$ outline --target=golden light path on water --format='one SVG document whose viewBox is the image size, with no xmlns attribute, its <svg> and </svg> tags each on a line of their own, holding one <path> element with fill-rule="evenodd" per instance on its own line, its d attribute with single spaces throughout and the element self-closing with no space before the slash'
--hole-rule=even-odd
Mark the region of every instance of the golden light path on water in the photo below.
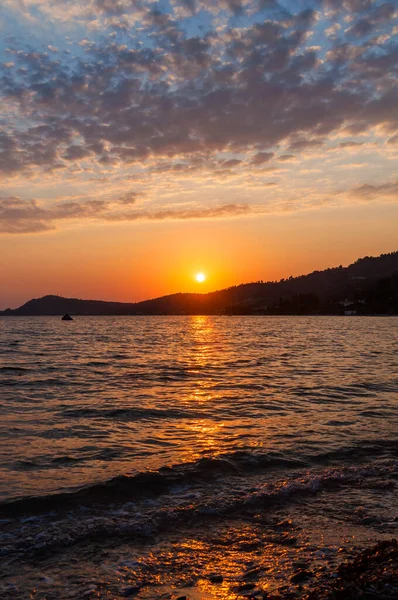
<svg viewBox="0 0 398 600">
<path fill-rule="evenodd" d="M 47 598 L 50 580 L 53 598 L 62 597 L 66 588 L 71 599 L 80 600 L 84 590 L 90 600 L 122 598 L 138 587 L 137 599 L 235 600 L 244 593 L 261 594 L 303 589 L 321 577 L 326 567 L 333 569 L 357 546 L 392 537 L 395 525 L 396 451 L 397 319 L 181 316 L 161 317 L 78 317 L 66 326 L 57 318 L 23 318 L 4 320 L 0 348 L 3 415 L 0 432 L 5 442 L 0 453 L 0 496 L 14 506 L 13 499 L 21 497 L 23 521 L 6 519 L 0 532 L 0 542 L 11 559 L 0 568 L 0 597 L 22 600 L 35 594 Z M 29 507 L 37 508 L 34 495 L 45 499 L 46 515 L 29 519 Z M 15 568 L 15 556 L 23 556 L 29 539 L 29 560 Z M 310 572 L 308 580 L 295 580 L 301 568 Z M 32 557 L 36 547 L 42 561 L 39 570 Z"/>
<path fill-rule="evenodd" d="M 389 435 L 390 427 L 381 426 L 379 415 L 385 415 L 391 425 L 393 377 L 395 371 L 395 320 L 347 320 L 343 318 L 235 317 L 186 316 L 182 317 L 76 318 L 67 329 L 57 318 L 4 320 L 4 349 L 10 340 L 12 350 L 13 370 L 3 370 L 0 375 L 9 383 L 2 391 L 4 432 L 10 452 L 16 452 L 20 466 L 3 474 L 7 484 L 0 492 L 6 496 L 34 493 L 38 485 L 43 492 L 87 484 L 121 473 L 132 473 L 228 452 L 259 450 L 290 455 L 315 455 L 361 439 L 382 438 Z M 4 354 L 5 365 L 12 357 Z"/>
<path fill-rule="evenodd" d="M 192 366 L 188 372 L 199 377 L 194 379 L 193 390 L 183 401 L 186 406 L 198 405 L 203 406 L 209 403 L 223 402 L 223 393 L 218 390 L 218 386 L 209 384 L 207 376 L 203 376 L 211 365 L 214 357 L 214 347 L 217 343 L 217 331 L 212 317 L 204 315 L 190 316 L 190 324 L 193 342 L 189 361 Z M 218 420 L 210 423 L 207 419 L 203 419 L 186 425 L 187 430 L 192 433 L 196 441 L 195 448 L 191 447 L 187 448 L 184 460 L 190 461 L 198 459 L 207 454 L 217 456 L 223 452 L 223 448 L 219 443 L 222 430 L 226 427 L 231 427 L 231 423 L 227 423 Z M 272 427 L 276 430 L 280 424 L 281 418 L 272 415 L 267 417 L 267 420 L 272 422 Z M 254 449 L 262 446 L 261 440 L 252 439 L 249 446 Z M 240 424 L 246 419 L 244 413 L 239 419 Z M 223 352 L 223 348 L 218 347 L 218 352 Z M 229 375 L 233 379 L 233 372 Z"/>
<path fill-rule="evenodd" d="M 217 394 L 209 389 L 206 378 L 201 378 L 211 360 L 212 353 L 211 346 L 214 340 L 214 326 L 210 317 L 204 315 L 191 317 L 191 324 L 193 343 L 192 356 L 190 374 L 199 376 L 194 382 L 193 390 L 186 399 L 186 405 L 204 405 L 208 402 L 217 401 Z M 217 454 L 219 449 L 216 435 L 224 426 L 223 422 L 209 424 L 206 420 L 202 420 L 188 425 L 188 429 L 193 433 L 198 442 L 198 449 L 189 448 L 186 456 L 186 460 L 195 460 L 206 452 Z"/>
</svg>

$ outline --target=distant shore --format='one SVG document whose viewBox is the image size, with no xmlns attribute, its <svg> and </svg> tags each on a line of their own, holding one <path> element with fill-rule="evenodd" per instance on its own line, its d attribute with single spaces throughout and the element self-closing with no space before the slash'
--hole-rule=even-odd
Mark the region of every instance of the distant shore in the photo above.
<svg viewBox="0 0 398 600">
<path fill-rule="evenodd" d="M 87 300 L 50 295 L 30 300 L 18 308 L 0 311 L 0 316 L 13 316 L 17 315 L 30 316 L 38 315 L 42 316 L 83 315 L 103 316 L 180 315 L 253 315 L 332 316 L 336 315 L 353 316 L 381 316 L 398 314 L 398 251 L 376 257 L 367 257 L 359 259 L 347 267 L 338 267 L 278 281 L 260 281 L 237 285 L 209 293 L 177 293 L 138 302 L 117 302 L 94 300 Z"/>
<path fill-rule="evenodd" d="M 266 317 L 343 317 L 348 318 L 357 317 L 397 317 L 398 313 L 366 313 L 345 315 L 344 313 L 320 313 L 314 314 L 292 313 L 250 313 L 246 312 L 222 313 L 207 313 L 203 312 L 193 313 L 137 313 L 124 314 L 116 313 L 88 313 L 71 312 L 69 313 L 73 318 L 98 317 L 164 317 L 168 316 L 173 317 L 255 317 L 261 318 Z M 52 317 L 61 319 L 64 313 L 50 314 L 45 313 L 41 314 L 27 314 L 0 312 L 0 318 L 3 317 L 9 318 L 14 317 L 18 318 L 27 317 L 41 317 L 45 318 Z"/>
</svg>

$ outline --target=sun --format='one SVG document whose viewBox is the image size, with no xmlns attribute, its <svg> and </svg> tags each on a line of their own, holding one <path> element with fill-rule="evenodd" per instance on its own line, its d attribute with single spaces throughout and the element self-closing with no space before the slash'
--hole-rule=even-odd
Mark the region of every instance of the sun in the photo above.
<svg viewBox="0 0 398 600">
<path fill-rule="evenodd" d="M 206 277 L 204 273 L 200 272 L 195 275 L 195 278 L 198 283 L 203 283 L 206 279 Z"/>
</svg>

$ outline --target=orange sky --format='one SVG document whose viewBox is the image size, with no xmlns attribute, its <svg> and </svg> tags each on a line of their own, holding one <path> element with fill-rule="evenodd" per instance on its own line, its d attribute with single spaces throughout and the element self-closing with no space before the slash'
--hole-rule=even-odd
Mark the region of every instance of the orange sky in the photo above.
<svg viewBox="0 0 398 600">
<path fill-rule="evenodd" d="M 221 220 L 207 220 L 184 222 L 139 223 L 118 225 L 94 225 L 90 228 L 80 227 L 36 235 L 3 237 L 0 242 L 1 256 L 13 256 L 12 261 L 1 261 L 0 276 L 5 285 L 2 289 L 2 308 L 18 306 L 32 297 L 39 297 L 48 293 L 74 297 L 127 301 L 135 301 L 181 291 L 209 291 L 245 282 L 260 280 L 272 280 L 306 273 L 312 270 L 348 264 L 361 256 L 397 250 L 397 238 L 398 206 L 389 205 L 381 207 L 367 206 L 271 216 L 257 218 L 249 217 Z M 206 283 L 198 284 L 193 276 L 200 271 L 207 275 Z"/>
<path fill-rule="evenodd" d="M 360 257 L 398 250 L 398 135 L 395 37 L 398 15 L 391 2 L 346 0 L 259 1 L 255 0 L 173 0 L 145 1 L 115 0 L 60 3 L 56 0 L 3 0 L 0 31 L 0 61 L 0 309 L 18 306 L 31 298 L 49 294 L 107 300 L 135 301 L 181 291 L 208 291 L 250 281 L 278 279 L 351 262 Z M 208 276 L 201 285 L 193 277 L 200 270 Z"/>
</svg>

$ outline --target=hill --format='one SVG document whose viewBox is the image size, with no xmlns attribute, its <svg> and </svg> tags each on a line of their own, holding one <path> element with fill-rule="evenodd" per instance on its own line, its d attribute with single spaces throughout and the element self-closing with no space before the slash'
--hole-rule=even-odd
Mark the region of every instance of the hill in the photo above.
<svg viewBox="0 0 398 600">
<path fill-rule="evenodd" d="M 0 312 L 0 316 L 60 315 L 67 313 L 74 315 L 138 315 L 221 314 L 343 314 L 347 313 L 364 314 L 398 314 L 398 251 L 376 257 L 364 257 L 345 268 L 341 266 L 300 276 L 273 282 L 258 282 L 243 284 L 206 294 L 180 293 L 136 303 L 126 303 L 66 298 L 50 295 L 29 301 L 17 309 Z"/>
</svg>

